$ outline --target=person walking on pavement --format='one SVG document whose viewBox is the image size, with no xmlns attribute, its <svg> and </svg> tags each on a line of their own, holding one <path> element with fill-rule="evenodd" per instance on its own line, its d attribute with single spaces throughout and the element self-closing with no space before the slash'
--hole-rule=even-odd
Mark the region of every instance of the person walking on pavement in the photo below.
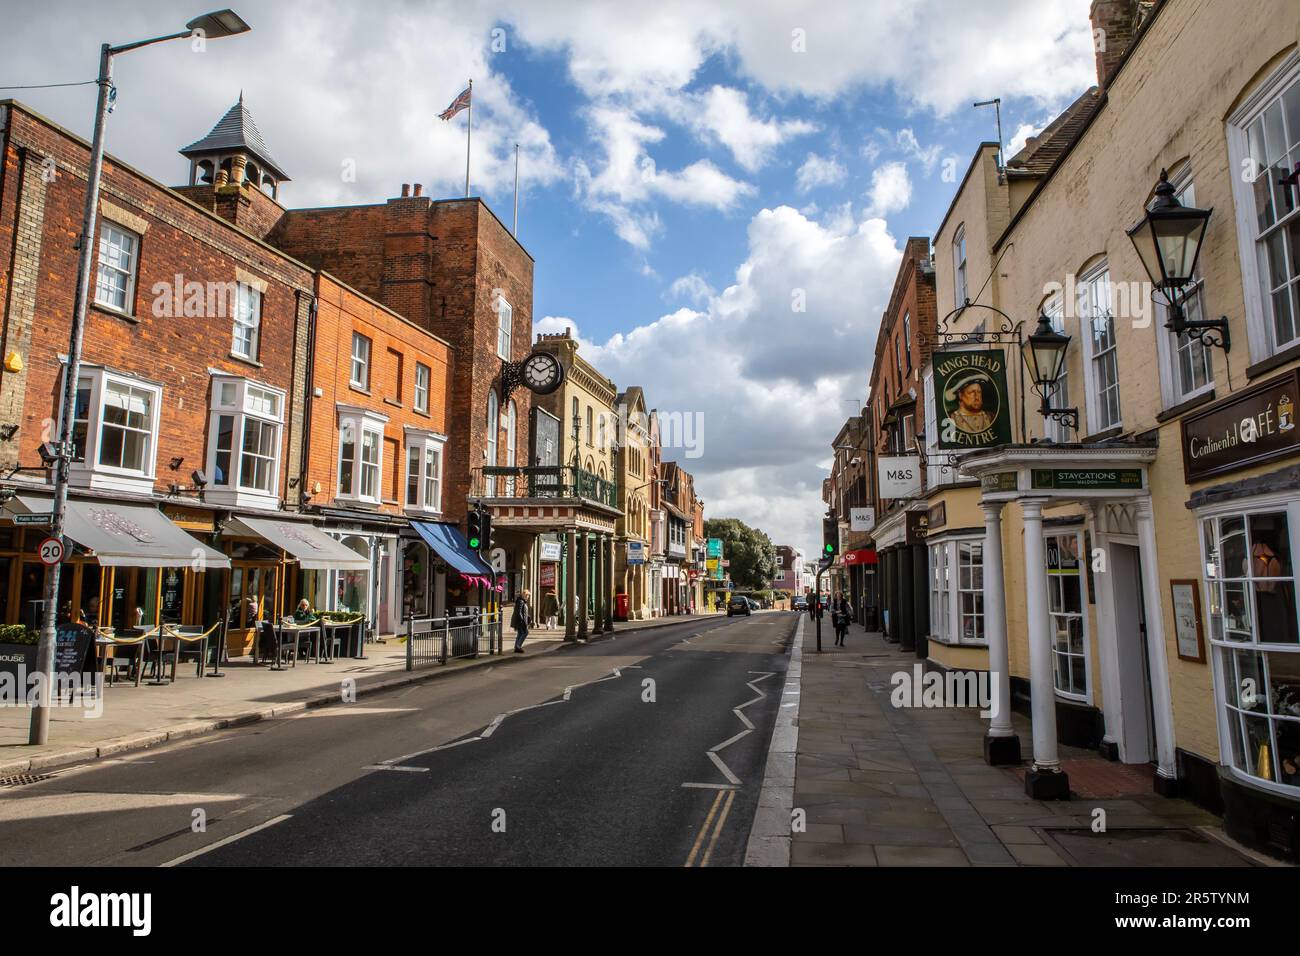
<svg viewBox="0 0 1300 956">
<path fill-rule="evenodd" d="M 841 592 L 836 593 L 833 603 L 833 619 L 836 636 L 836 646 L 845 646 L 845 640 L 852 613 L 852 607 L 848 597 Z"/>
<path fill-rule="evenodd" d="M 516 639 L 514 649 L 516 653 L 524 653 L 523 645 L 528 635 L 528 630 L 532 622 L 532 612 L 529 604 L 530 592 L 526 589 L 520 593 L 515 602 L 510 625 L 516 632 Z"/>
</svg>

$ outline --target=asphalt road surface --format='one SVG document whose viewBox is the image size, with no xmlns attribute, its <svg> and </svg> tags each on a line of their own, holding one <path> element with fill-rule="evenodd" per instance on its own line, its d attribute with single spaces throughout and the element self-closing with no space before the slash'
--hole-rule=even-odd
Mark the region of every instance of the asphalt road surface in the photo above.
<svg viewBox="0 0 1300 956">
<path fill-rule="evenodd" d="M 503 666 L 484 668 L 171 746 L 72 768 L 49 780 L 0 793 L 0 865 L 356 866 L 361 865 L 608 865 L 735 866 L 743 861 L 798 615 L 772 612 L 739 618 L 697 618 Z M 206 829 L 194 833 L 193 820 L 202 817 Z"/>
</svg>

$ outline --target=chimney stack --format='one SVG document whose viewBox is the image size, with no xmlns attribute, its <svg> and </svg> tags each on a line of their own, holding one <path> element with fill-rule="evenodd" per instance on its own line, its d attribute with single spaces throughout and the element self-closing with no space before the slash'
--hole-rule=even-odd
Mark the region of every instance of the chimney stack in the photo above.
<svg viewBox="0 0 1300 956">
<path fill-rule="evenodd" d="M 416 183 L 413 188 L 413 193 L 414 197 L 422 197 L 422 184 Z"/>
<path fill-rule="evenodd" d="M 410 184 L 404 183 L 401 189 L 401 198 L 410 198 Z"/>
<path fill-rule="evenodd" d="M 1120 61 L 1131 45 L 1142 20 L 1139 0 L 1093 0 L 1090 11 L 1097 73 L 1099 86 L 1106 88 Z"/>
</svg>

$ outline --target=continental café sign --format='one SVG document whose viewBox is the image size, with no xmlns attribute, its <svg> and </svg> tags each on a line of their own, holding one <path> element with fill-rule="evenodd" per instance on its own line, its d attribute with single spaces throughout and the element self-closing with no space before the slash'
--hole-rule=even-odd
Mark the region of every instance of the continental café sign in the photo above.
<svg viewBox="0 0 1300 956">
<path fill-rule="evenodd" d="M 1183 417 L 1181 421 L 1181 435 L 1185 480 L 1190 483 L 1249 467 L 1278 458 L 1300 453 L 1300 429 L 1295 422 L 1300 400 L 1300 368 L 1283 376 L 1254 385 L 1221 401 Z"/>
</svg>

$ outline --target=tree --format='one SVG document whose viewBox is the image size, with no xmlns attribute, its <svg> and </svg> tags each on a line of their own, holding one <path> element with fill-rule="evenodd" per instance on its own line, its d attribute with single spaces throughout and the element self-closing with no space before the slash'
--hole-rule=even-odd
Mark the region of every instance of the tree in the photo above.
<svg viewBox="0 0 1300 956">
<path fill-rule="evenodd" d="M 760 530 L 752 528 L 735 518 L 717 518 L 705 520 L 705 537 L 722 539 L 723 559 L 729 561 L 730 577 L 737 589 L 758 590 L 769 588 L 775 573 L 774 548 L 768 536 Z"/>
</svg>

